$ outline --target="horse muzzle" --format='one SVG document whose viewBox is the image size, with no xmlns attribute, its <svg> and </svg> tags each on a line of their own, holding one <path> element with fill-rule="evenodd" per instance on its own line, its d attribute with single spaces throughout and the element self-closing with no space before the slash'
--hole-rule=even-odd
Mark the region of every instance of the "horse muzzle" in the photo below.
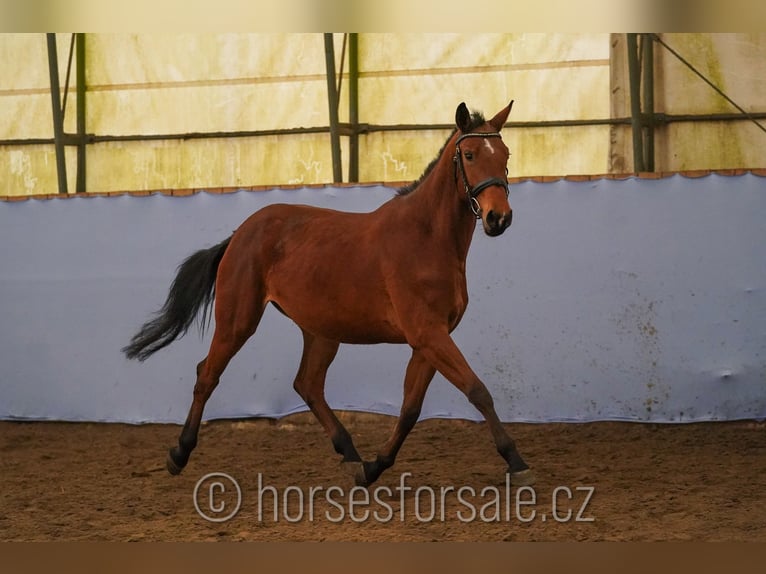
<svg viewBox="0 0 766 574">
<path fill-rule="evenodd" d="M 489 210 L 483 219 L 483 225 L 486 234 L 493 237 L 501 235 L 511 224 L 512 220 L 512 209 L 504 213 L 500 213 L 493 210 Z"/>
</svg>

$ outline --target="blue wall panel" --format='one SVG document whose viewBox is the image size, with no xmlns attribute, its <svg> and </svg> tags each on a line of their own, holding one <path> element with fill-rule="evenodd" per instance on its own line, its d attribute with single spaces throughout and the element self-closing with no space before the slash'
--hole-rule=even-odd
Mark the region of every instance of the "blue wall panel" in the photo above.
<svg viewBox="0 0 766 574">
<path fill-rule="evenodd" d="M 766 418 L 766 179 L 749 174 L 733 177 L 602 180 L 588 182 L 520 183 L 510 187 L 515 223 L 501 238 L 488 238 L 478 227 L 468 260 L 470 307 L 453 337 L 492 393 L 503 421 L 563 421 L 630 420 L 666 422 Z M 0 418 L 141 422 L 183 422 L 190 403 L 196 363 L 204 357 L 210 336 L 193 332 L 143 363 L 126 361 L 119 349 L 163 301 L 177 266 L 189 253 L 222 240 L 254 210 L 274 202 L 304 203 L 354 211 L 369 211 L 393 195 L 388 187 L 357 187 L 193 195 L 189 197 L 92 197 L 0 203 Z M 257 333 L 232 362 L 207 407 L 206 418 L 282 415 L 306 409 L 291 387 L 300 356 L 301 333 L 290 321 L 269 308 Z M 332 407 L 396 414 L 401 402 L 401 383 L 409 353 L 403 345 L 343 346 L 328 375 L 327 394 Z M 427 395 L 422 416 L 480 418 L 464 397 L 437 375 Z"/>
</svg>

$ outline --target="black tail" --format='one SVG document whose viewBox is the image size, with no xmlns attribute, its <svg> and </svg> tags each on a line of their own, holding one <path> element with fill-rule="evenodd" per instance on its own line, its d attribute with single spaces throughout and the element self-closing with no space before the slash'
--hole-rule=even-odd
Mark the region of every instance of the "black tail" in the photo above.
<svg viewBox="0 0 766 574">
<path fill-rule="evenodd" d="M 210 307 L 215 295 L 215 284 L 218 266 L 231 238 L 224 241 L 210 248 L 201 250 L 188 257 L 179 267 L 177 274 L 170 288 L 166 302 L 150 321 L 146 322 L 131 340 L 130 344 L 122 349 L 128 358 L 142 361 L 186 333 L 200 310 L 202 308 L 201 329 L 205 327 Z"/>
</svg>

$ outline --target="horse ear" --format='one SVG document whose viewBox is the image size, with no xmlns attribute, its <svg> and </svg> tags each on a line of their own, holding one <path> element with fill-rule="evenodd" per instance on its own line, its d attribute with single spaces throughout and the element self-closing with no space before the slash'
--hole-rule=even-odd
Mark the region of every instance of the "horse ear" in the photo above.
<svg viewBox="0 0 766 574">
<path fill-rule="evenodd" d="M 499 133 L 506 122 L 509 115 L 514 102 L 512 99 L 508 106 L 499 112 L 488 122 L 495 130 Z"/>
<path fill-rule="evenodd" d="M 455 116 L 456 125 L 459 130 L 464 133 L 468 133 L 470 130 L 471 120 L 470 113 L 465 103 L 463 101 L 457 108 Z"/>
</svg>

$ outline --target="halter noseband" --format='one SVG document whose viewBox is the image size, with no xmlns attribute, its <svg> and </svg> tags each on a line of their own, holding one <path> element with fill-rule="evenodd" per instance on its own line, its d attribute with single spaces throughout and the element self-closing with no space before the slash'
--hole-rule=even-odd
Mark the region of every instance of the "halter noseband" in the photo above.
<svg viewBox="0 0 766 574">
<path fill-rule="evenodd" d="M 456 149 L 453 161 L 456 166 L 456 172 L 455 177 L 457 180 L 457 173 L 460 173 L 469 202 L 470 207 L 475 216 L 479 219 L 481 210 L 477 200 L 478 195 L 485 189 L 492 186 L 499 186 L 504 188 L 507 196 L 509 192 L 507 178 L 492 177 L 484 180 L 473 187 L 469 184 L 463 165 L 460 147 L 460 142 L 466 138 L 477 137 L 487 138 L 490 137 L 501 137 L 500 132 L 488 132 L 484 133 L 476 132 L 462 134 L 456 141 Z"/>
</svg>

